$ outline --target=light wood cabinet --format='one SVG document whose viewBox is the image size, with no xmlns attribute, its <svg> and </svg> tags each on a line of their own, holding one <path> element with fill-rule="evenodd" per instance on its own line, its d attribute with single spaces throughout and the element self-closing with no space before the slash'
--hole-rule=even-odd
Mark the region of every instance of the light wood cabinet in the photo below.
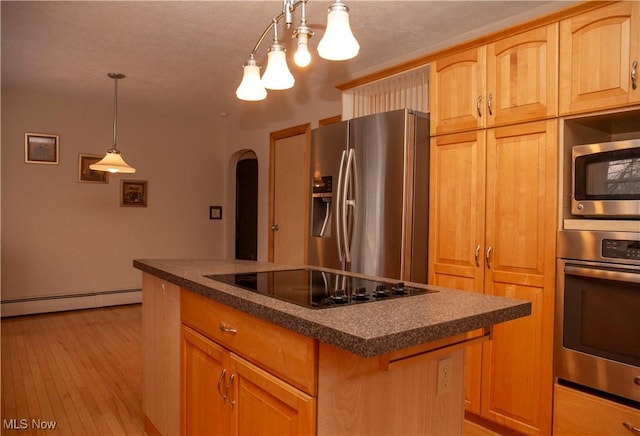
<svg viewBox="0 0 640 436">
<path fill-rule="evenodd" d="M 496 126 L 548 118 L 557 115 L 558 109 L 557 85 L 558 81 L 558 24 L 554 23 L 502 39 L 487 45 L 487 78 L 486 95 L 487 107 L 486 126 Z"/>
<path fill-rule="evenodd" d="M 632 435 L 639 431 L 632 428 L 640 429 L 640 410 L 567 387 L 555 384 L 554 417 L 554 434 L 558 436 L 580 436 L 584 435 L 617 436 L 625 434 Z"/>
<path fill-rule="evenodd" d="M 451 132 L 477 129 L 484 125 L 483 111 L 484 107 L 482 99 L 485 93 L 485 46 L 471 49 L 437 60 L 430 65 L 430 73 L 429 90 L 430 100 L 429 104 L 431 116 L 431 135 Z"/>
<path fill-rule="evenodd" d="M 180 420 L 179 405 L 180 381 L 178 376 L 180 365 L 180 287 L 153 276 L 144 272 L 142 279 L 143 290 L 142 295 L 142 367 L 143 387 L 142 404 L 145 421 L 145 432 L 150 435 L 163 434 L 167 435 L 180 433 Z"/>
<path fill-rule="evenodd" d="M 547 118 L 557 115 L 557 80 L 558 24 L 555 23 L 508 37 L 484 46 L 473 48 L 436 60 L 431 65 L 430 84 L 431 135 L 436 135 Z"/>
<path fill-rule="evenodd" d="M 182 291 L 181 400 L 181 434 L 189 435 L 220 434 L 248 434 L 309 435 L 315 433 L 316 397 L 304 392 L 264 369 L 274 365 L 279 367 L 279 373 L 291 372 L 288 378 L 297 380 L 297 384 L 306 384 L 307 375 L 299 376 L 309 368 L 311 372 L 310 390 L 315 392 L 316 346 L 312 345 L 310 354 L 300 353 L 294 360 L 292 355 L 301 350 L 295 343 L 315 343 L 312 339 L 287 331 L 279 331 L 278 326 L 270 325 L 269 332 L 273 329 L 273 334 L 266 334 L 267 330 L 254 324 L 262 321 L 188 291 Z M 301 357 L 309 357 L 312 365 L 300 364 Z M 257 365 L 242 357 L 238 354 L 253 358 Z M 206 336 L 193 329 L 191 325 L 204 332 Z M 274 364 L 273 358 L 283 361 Z M 220 341 L 211 339 L 217 336 L 221 337 Z"/>
<path fill-rule="evenodd" d="M 599 110 L 640 103 L 640 71 L 637 65 L 640 60 L 640 3 L 636 1 L 623 1 L 560 21 L 560 111 L 561 115 Z M 634 69 L 636 77 L 634 89 Z"/>
<path fill-rule="evenodd" d="M 495 326 L 492 341 L 470 347 L 467 352 L 465 399 L 467 410 L 509 428 L 526 433 L 548 434 L 551 430 L 553 309 L 555 261 L 557 121 L 549 120 L 443 136 L 432 138 L 431 206 L 430 251 L 429 258 L 430 284 L 503 296 L 525 299 L 532 302 L 532 316 Z"/>
</svg>

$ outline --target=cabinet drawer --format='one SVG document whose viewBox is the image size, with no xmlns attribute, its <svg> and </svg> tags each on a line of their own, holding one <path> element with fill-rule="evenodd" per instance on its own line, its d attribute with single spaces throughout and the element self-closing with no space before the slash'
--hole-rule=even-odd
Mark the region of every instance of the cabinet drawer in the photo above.
<svg viewBox="0 0 640 436">
<path fill-rule="evenodd" d="M 625 429 L 625 423 L 640 429 L 640 410 L 610 401 L 560 385 L 555 385 L 554 434 L 559 435 L 614 435 L 618 436 L 627 434 L 631 436 L 635 432 Z"/>
<path fill-rule="evenodd" d="M 181 314 L 182 322 L 201 332 L 206 336 L 253 363 L 311 395 L 315 395 L 317 390 L 316 376 L 317 372 L 317 341 L 224 305 L 190 291 L 181 289 Z"/>
</svg>

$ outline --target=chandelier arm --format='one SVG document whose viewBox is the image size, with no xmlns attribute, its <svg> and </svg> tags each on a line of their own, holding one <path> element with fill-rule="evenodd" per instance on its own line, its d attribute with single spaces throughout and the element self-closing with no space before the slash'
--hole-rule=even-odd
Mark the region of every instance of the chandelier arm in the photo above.
<svg viewBox="0 0 640 436">
<path fill-rule="evenodd" d="M 258 49 L 263 41 L 267 35 L 271 30 L 279 21 L 281 19 L 286 15 L 284 9 L 280 14 L 273 18 L 270 23 L 265 29 L 255 45 L 253 49 L 250 53 L 250 58 L 253 58 Z M 309 0 L 297 0 L 291 5 L 290 10 L 292 12 L 301 4 L 306 2 Z"/>
</svg>

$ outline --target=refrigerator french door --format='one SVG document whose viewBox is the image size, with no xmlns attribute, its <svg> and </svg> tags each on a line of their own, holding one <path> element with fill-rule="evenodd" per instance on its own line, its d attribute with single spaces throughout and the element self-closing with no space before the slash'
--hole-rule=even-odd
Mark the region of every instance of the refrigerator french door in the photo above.
<svg viewBox="0 0 640 436">
<path fill-rule="evenodd" d="M 408 110 L 399 110 L 348 120 L 312 130 L 311 159 L 311 233 L 309 241 L 309 264 L 377 276 L 426 283 L 427 272 L 429 122 L 428 115 Z"/>
</svg>

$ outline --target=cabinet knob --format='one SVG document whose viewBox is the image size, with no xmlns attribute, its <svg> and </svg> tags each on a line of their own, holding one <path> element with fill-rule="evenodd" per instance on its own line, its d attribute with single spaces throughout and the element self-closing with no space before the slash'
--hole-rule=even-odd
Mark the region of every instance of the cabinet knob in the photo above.
<svg viewBox="0 0 640 436">
<path fill-rule="evenodd" d="M 279 226 L 278 224 L 274 224 L 271 228 L 273 231 L 277 231 L 279 230 Z"/>
</svg>

